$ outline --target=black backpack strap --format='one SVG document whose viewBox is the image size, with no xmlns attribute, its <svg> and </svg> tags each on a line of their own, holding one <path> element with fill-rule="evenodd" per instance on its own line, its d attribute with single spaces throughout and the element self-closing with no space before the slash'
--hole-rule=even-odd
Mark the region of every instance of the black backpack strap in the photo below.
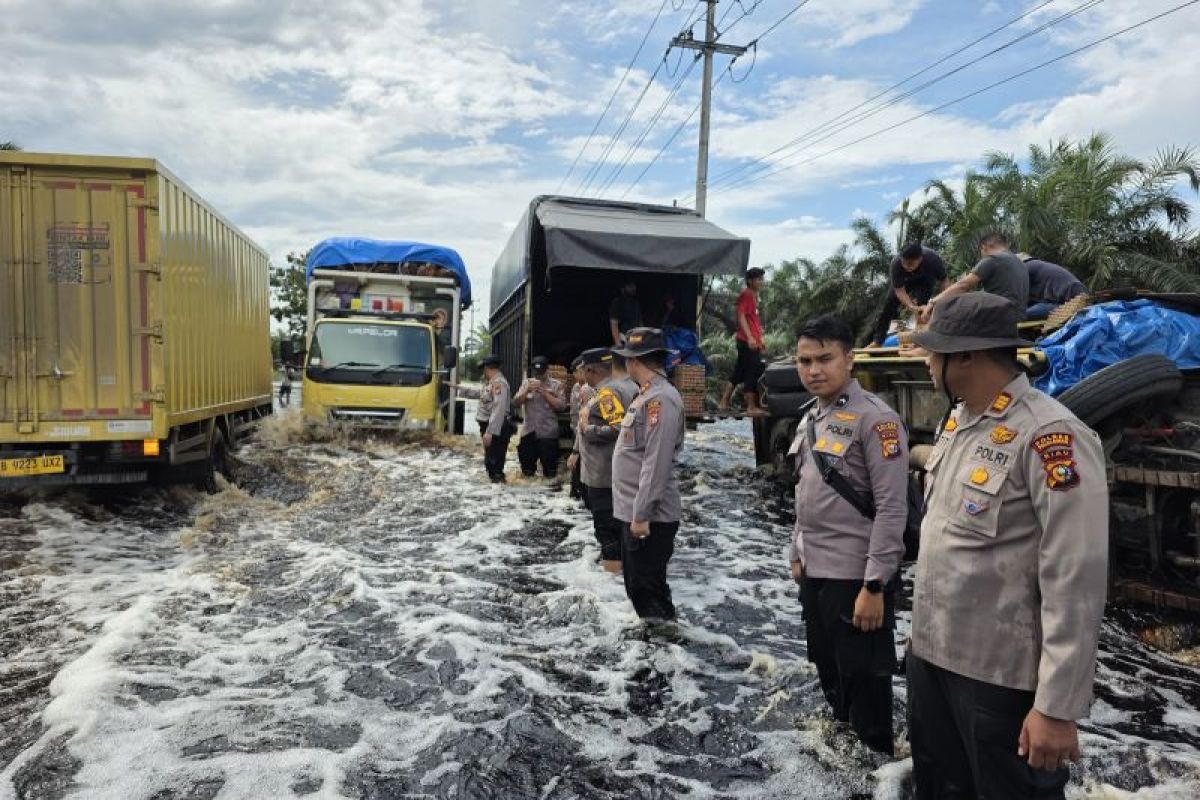
<svg viewBox="0 0 1200 800">
<path fill-rule="evenodd" d="M 870 520 L 874 520 L 876 511 L 872 498 L 861 495 L 841 473 L 837 471 L 823 453 L 818 452 L 815 447 L 816 407 L 810 414 L 807 432 L 807 437 L 810 450 L 825 483 L 835 490 L 838 494 L 855 508 L 861 515 Z"/>
</svg>

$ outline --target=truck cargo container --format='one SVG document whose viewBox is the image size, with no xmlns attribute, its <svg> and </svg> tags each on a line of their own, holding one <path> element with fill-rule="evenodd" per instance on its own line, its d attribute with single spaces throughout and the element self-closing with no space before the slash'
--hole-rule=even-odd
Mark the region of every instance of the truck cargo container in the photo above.
<svg viewBox="0 0 1200 800">
<path fill-rule="evenodd" d="M 532 356 L 542 355 L 564 366 L 585 349 L 612 345 L 608 309 L 621 283 L 631 278 L 636 282 L 644 323 L 660 327 L 665 320 L 675 327 L 696 329 L 705 275 L 743 275 L 748 266 L 750 242 L 724 230 L 687 208 L 541 195 L 532 201 L 495 265 L 492 278 L 490 331 L 493 350 L 503 359 L 502 370 L 513 387 L 519 383 Z M 688 410 L 691 420 L 704 415 Z"/>
<path fill-rule="evenodd" d="M 154 159 L 0 152 L 0 489 L 24 485 L 132 483 L 160 476 L 185 476 L 208 482 L 224 464 L 224 457 L 254 422 L 271 411 L 268 255 Z"/>
</svg>

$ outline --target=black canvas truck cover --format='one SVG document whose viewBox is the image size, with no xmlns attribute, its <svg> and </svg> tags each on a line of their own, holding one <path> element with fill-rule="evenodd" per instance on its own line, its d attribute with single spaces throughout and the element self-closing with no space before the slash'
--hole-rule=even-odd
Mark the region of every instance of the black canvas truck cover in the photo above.
<svg viewBox="0 0 1200 800">
<path fill-rule="evenodd" d="M 539 266 L 546 270 L 548 281 L 557 266 L 658 273 L 743 275 L 749 264 L 750 241 L 727 232 L 691 210 L 665 206 L 552 196 L 536 197 L 517 226 L 494 268 L 490 304 L 494 315 Z"/>
</svg>

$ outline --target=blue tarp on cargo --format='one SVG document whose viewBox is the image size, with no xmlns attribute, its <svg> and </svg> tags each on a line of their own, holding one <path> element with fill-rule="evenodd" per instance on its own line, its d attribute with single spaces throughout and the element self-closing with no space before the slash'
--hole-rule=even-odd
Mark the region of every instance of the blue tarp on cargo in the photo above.
<svg viewBox="0 0 1200 800">
<path fill-rule="evenodd" d="M 1065 326 L 1039 341 L 1039 346 L 1050 362 L 1050 370 L 1035 381 L 1037 388 L 1056 396 L 1093 373 L 1120 361 L 1144 354 L 1160 354 L 1172 359 L 1182 369 L 1200 369 L 1200 317 L 1165 307 L 1147 299 L 1132 301 L 1115 301 L 1091 307 L 1079 313 Z"/>
<path fill-rule="evenodd" d="M 672 351 L 669 355 L 667 366 L 672 371 L 677 364 L 703 365 L 709 371 L 710 365 L 700 348 L 698 337 L 695 331 L 688 329 L 672 326 L 663 326 L 663 331 L 667 346 Z"/>
<path fill-rule="evenodd" d="M 334 269 L 347 266 L 383 263 L 431 263 L 451 271 L 455 274 L 460 288 L 464 308 L 471 304 L 471 286 L 466 267 L 461 257 L 455 250 L 443 246 L 407 241 L 388 241 L 349 237 L 335 237 L 321 241 L 309 252 L 306 268 L 306 280 L 311 280 L 314 269 Z"/>
</svg>

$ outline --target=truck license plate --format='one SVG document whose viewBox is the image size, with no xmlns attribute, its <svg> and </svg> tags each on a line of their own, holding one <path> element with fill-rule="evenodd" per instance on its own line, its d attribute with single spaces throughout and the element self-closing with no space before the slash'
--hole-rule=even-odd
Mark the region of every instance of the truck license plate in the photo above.
<svg viewBox="0 0 1200 800">
<path fill-rule="evenodd" d="M 7 478 L 34 475 L 63 473 L 65 469 L 64 455 L 44 455 L 35 457 L 8 459 L 0 459 L 0 478 Z"/>
</svg>

